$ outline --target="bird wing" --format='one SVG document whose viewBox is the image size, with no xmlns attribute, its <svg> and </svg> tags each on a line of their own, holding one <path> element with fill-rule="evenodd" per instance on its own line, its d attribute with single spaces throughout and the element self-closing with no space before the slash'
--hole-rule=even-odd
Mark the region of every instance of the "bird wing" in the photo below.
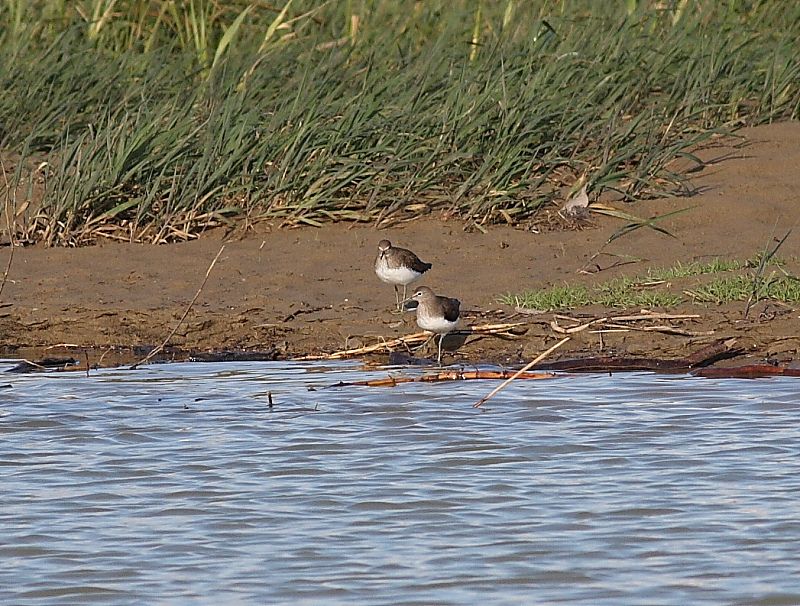
<svg viewBox="0 0 800 606">
<path fill-rule="evenodd" d="M 460 302 L 458 299 L 446 297 L 440 297 L 445 319 L 450 322 L 454 322 L 458 320 L 460 311 Z"/>
<path fill-rule="evenodd" d="M 414 272 L 423 273 L 429 270 L 432 266 L 432 264 L 421 261 L 416 254 L 409 250 L 400 248 L 393 249 L 398 253 L 398 258 L 402 264 L 411 268 Z"/>
</svg>

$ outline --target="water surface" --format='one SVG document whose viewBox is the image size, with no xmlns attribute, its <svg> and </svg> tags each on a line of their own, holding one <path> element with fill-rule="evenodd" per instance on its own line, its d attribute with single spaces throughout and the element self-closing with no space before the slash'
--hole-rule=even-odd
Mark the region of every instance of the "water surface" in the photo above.
<svg viewBox="0 0 800 606">
<path fill-rule="evenodd" d="M 156 365 L 141 369 L 38 375 L 2 375 L 0 393 L 0 471 L 2 475 L 0 603 L 98 603 L 477 604 L 792 604 L 800 603 L 800 450 L 796 379 L 716 380 L 646 374 L 590 375 L 516 383 L 489 402 L 483 413 L 470 406 L 497 383 L 405 384 L 396 388 L 324 387 L 335 382 L 386 376 L 386 370 L 363 371 L 356 363 L 314 364 L 261 363 Z"/>
</svg>

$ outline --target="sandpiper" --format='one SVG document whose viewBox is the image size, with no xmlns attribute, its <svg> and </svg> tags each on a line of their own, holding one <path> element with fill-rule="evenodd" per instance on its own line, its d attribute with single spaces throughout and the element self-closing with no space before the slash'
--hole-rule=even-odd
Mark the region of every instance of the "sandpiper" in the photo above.
<svg viewBox="0 0 800 606">
<path fill-rule="evenodd" d="M 442 344 L 444 336 L 458 328 L 460 316 L 460 300 L 437 295 L 429 288 L 425 286 L 420 286 L 410 299 L 417 301 L 416 318 L 417 323 L 422 329 L 439 335 L 437 364 L 441 364 Z"/>
<path fill-rule="evenodd" d="M 406 290 L 407 286 L 417 280 L 433 266 L 429 263 L 422 262 L 412 251 L 402 248 L 392 246 L 391 242 L 385 239 L 378 243 L 379 253 L 375 262 L 375 271 L 379 279 L 386 283 L 393 284 L 395 289 L 397 309 L 401 310 L 401 300 L 399 296 L 398 284 L 403 286 L 403 296 L 402 301 L 406 301 Z"/>
</svg>

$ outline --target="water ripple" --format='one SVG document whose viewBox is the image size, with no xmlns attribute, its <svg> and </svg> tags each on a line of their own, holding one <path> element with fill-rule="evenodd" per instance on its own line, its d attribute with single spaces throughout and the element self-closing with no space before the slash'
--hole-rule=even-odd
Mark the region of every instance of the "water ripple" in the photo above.
<svg viewBox="0 0 800 606">
<path fill-rule="evenodd" d="M 329 387 L 332 383 L 384 376 L 386 370 L 364 370 L 355 364 L 168 364 L 144 369 L 15 376 L 0 394 L 0 464 L 3 470 L 0 600 L 4 603 L 243 603 L 498 604 L 545 603 L 594 604 L 800 604 L 800 441 L 795 380 L 720 381 L 642 373 L 607 376 L 573 376 L 511 385 L 479 411 L 471 407 L 494 383 L 406 384 L 393 388 Z"/>
</svg>

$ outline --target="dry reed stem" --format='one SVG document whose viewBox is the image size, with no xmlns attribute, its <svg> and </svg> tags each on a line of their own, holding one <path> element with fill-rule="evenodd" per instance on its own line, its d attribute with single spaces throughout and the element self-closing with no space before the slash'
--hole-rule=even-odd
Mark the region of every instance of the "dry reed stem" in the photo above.
<svg viewBox="0 0 800 606">
<path fill-rule="evenodd" d="M 609 316 L 603 319 L 615 321 L 635 321 L 655 319 L 663 320 L 672 319 L 696 319 L 702 317 L 698 314 L 674 314 L 651 312 L 647 312 L 643 310 L 640 314 L 616 316 Z M 565 315 L 558 314 L 554 314 L 554 318 L 566 320 L 578 323 L 584 322 L 584 320 Z"/>
<path fill-rule="evenodd" d="M 474 408 L 478 408 L 504 388 L 515 379 L 527 371 L 536 364 L 540 362 L 553 352 L 571 339 L 571 337 L 566 337 L 560 341 L 534 359 L 498 386 L 488 394 L 472 405 Z"/>
<path fill-rule="evenodd" d="M 681 329 L 675 327 L 663 325 L 657 326 L 630 326 L 608 322 L 604 325 L 610 328 L 622 328 L 628 331 L 659 332 L 666 334 L 672 334 L 682 336 L 694 337 L 699 336 L 709 336 L 715 334 L 715 330 L 705 331 L 693 331 Z"/>
<path fill-rule="evenodd" d="M 97 363 L 97 367 L 102 367 L 102 364 L 104 359 L 108 353 L 112 351 L 112 348 L 109 347 L 102 353 Z"/>
<path fill-rule="evenodd" d="M 10 253 L 8 259 L 2 278 L 0 282 L 0 296 L 1 296 L 5 286 L 13 261 L 15 247 L 13 241 L 12 241 L 10 245 Z"/>
<path fill-rule="evenodd" d="M 524 315 L 541 315 L 546 313 L 546 310 L 542 310 L 522 307 L 516 306 L 514 309 L 515 312 Z"/>
<path fill-rule="evenodd" d="M 135 370 L 138 366 L 147 362 L 164 348 L 169 341 L 176 332 L 187 316 L 193 305 L 201 293 L 214 267 L 225 247 L 223 244 L 207 269 L 205 276 L 200 286 L 178 322 L 166 338 L 145 357 L 131 366 L 130 369 Z"/>
<path fill-rule="evenodd" d="M 563 328 L 557 323 L 555 319 L 550 322 L 551 329 L 555 332 L 563 334 L 574 334 L 582 331 L 596 324 L 605 322 L 609 319 L 604 317 L 605 318 L 599 318 L 580 325 L 569 328 Z"/>
<path fill-rule="evenodd" d="M 0 296 L 2 295 L 12 264 L 15 250 L 14 231 L 12 228 L 9 212 L 10 185 L 7 176 L 4 163 L 0 160 L 0 166 L 2 173 L 5 186 L 5 195 L 4 210 L 9 238 L 10 253 L 2 279 L 0 282 Z M 14 222 L 16 225 L 16 217 Z"/>
<path fill-rule="evenodd" d="M 27 364 L 37 369 L 42 370 L 47 370 L 47 367 L 27 359 L 23 359 L 19 361 L 18 366 L 22 364 Z"/>
<path fill-rule="evenodd" d="M 656 319 L 664 320 L 669 319 L 696 319 L 702 317 L 698 314 L 673 314 L 649 312 L 644 312 L 639 314 L 623 316 L 613 316 L 608 319 L 615 321 L 634 321 Z"/>
<path fill-rule="evenodd" d="M 597 318 L 580 324 L 581 320 L 568 316 L 554 314 L 553 319 L 550 323 L 550 327 L 554 332 L 562 334 L 575 334 L 602 323 L 601 329 L 589 331 L 593 333 L 637 331 L 652 332 L 658 332 L 691 337 L 712 335 L 714 331 L 690 331 L 665 325 L 653 326 L 635 326 L 621 323 L 625 322 L 635 322 L 645 320 L 679 320 L 699 318 L 698 314 L 675 314 L 642 312 L 644 313 L 624 316 L 613 316 Z M 557 321 L 559 319 L 575 323 L 578 325 L 567 328 L 560 326 Z"/>
</svg>

